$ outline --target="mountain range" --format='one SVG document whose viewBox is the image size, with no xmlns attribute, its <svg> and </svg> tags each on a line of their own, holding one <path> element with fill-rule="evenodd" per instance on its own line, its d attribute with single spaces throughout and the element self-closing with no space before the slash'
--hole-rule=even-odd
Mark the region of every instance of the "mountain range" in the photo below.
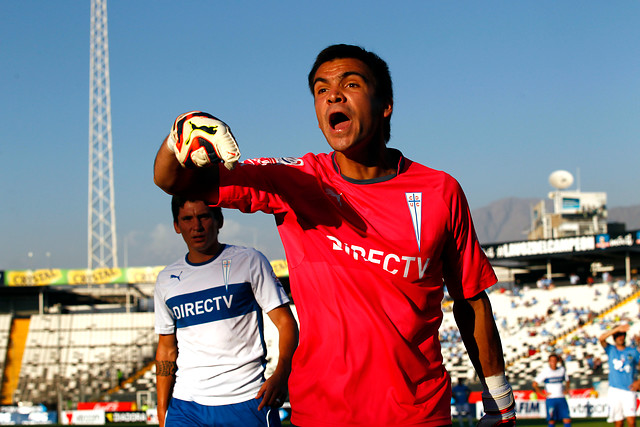
<svg viewBox="0 0 640 427">
<path fill-rule="evenodd" d="M 479 241 L 483 244 L 527 240 L 527 234 L 531 224 L 531 207 L 540 202 L 540 199 L 511 197 L 496 201 L 487 206 L 473 210 L 472 215 Z M 626 224 L 626 230 L 635 230 L 640 229 L 640 205 L 634 206 L 608 208 L 608 222 L 617 222 Z M 553 212 L 551 200 L 547 200 L 547 212 Z"/>
</svg>

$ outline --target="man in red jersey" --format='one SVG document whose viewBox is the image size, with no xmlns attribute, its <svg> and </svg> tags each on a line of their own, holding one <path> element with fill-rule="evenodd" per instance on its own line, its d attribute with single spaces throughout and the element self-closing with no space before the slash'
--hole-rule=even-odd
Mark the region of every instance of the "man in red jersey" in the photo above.
<svg viewBox="0 0 640 427">
<path fill-rule="evenodd" d="M 254 159 L 236 165 L 240 152 L 226 124 L 204 113 L 193 112 L 180 116 L 156 156 L 154 178 L 157 185 L 170 194 L 195 194 L 215 205 L 250 212 L 262 211 L 274 215 L 287 257 L 292 292 L 300 320 L 300 341 L 294 357 L 289 386 L 293 424 L 301 426 L 435 426 L 450 425 L 451 382 L 443 364 L 438 334 L 442 318 L 443 281 L 454 300 L 454 314 L 470 358 L 482 382 L 485 414 L 479 426 L 515 425 L 514 396 L 505 376 L 501 343 L 485 289 L 498 281 L 476 238 L 466 198 L 457 181 L 444 172 L 436 171 L 406 158 L 397 150 L 387 147 L 393 103 L 392 84 L 387 64 L 375 54 L 353 45 L 333 45 L 320 52 L 308 78 L 319 126 L 333 151 L 328 154 L 308 154 L 300 158 Z M 208 166 L 221 160 L 225 165 Z"/>
</svg>

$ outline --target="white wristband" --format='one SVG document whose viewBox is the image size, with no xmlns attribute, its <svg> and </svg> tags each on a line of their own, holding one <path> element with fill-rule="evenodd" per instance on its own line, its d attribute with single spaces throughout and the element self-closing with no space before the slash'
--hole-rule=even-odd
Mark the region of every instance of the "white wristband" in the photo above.
<svg viewBox="0 0 640 427">
<path fill-rule="evenodd" d="M 485 412 L 490 411 L 501 411 L 510 407 L 514 402 L 514 398 L 511 386 L 509 384 L 504 373 L 493 376 L 484 378 L 482 397 Z"/>
<path fill-rule="evenodd" d="M 497 389 L 505 385 L 509 385 L 504 372 L 497 375 L 492 376 L 484 378 L 483 384 L 483 388 L 486 390 Z"/>
</svg>

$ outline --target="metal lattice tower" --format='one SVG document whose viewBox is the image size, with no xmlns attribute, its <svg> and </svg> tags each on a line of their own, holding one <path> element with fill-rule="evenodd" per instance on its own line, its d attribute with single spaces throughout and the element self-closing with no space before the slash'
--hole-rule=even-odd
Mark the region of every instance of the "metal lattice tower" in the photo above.
<svg viewBox="0 0 640 427">
<path fill-rule="evenodd" d="M 115 215 L 113 169 L 110 88 L 107 21 L 107 0 L 91 0 L 90 93 L 89 120 L 89 192 L 88 215 L 88 268 L 117 268 L 116 220 Z"/>
</svg>

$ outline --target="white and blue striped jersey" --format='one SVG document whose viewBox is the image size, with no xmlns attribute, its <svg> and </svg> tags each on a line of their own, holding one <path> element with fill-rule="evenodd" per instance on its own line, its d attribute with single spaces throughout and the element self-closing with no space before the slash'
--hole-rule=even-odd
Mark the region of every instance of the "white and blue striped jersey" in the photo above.
<svg viewBox="0 0 640 427">
<path fill-rule="evenodd" d="M 535 382 L 540 385 L 544 384 L 545 391 L 547 392 L 547 398 L 564 398 L 564 388 L 568 379 L 565 368 L 557 364 L 556 369 L 552 369 L 547 364 L 535 378 Z"/>
<path fill-rule="evenodd" d="M 242 402 L 255 397 L 264 379 L 266 348 L 263 332 L 263 314 L 290 301 L 265 256 L 254 249 L 230 245 L 225 245 L 221 252 L 214 258 L 204 263 L 196 264 L 189 263 L 186 257 L 166 267 L 158 276 L 155 289 L 155 332 L 159 334 L 176 334 L 178 351 L 176 380 L 172 397 L 205 405 L 224 405 Z"/>
</svg>

